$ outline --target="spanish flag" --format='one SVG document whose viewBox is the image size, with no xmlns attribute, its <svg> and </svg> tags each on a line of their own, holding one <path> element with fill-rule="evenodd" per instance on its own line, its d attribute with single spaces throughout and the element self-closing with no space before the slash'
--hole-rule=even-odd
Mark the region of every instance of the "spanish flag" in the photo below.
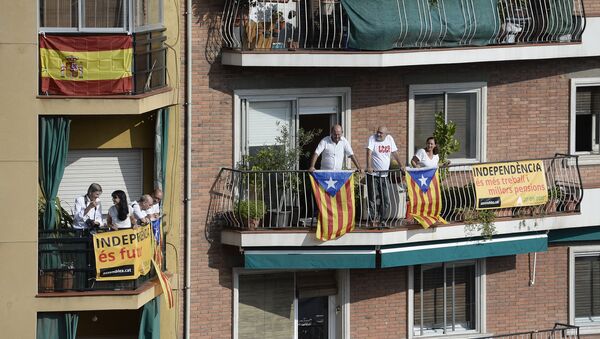
<svg viewBox="0 0 600 339">
<path fill-rule="evenodd" d="M 425 228 L 429 227 L 437 222 L 448 223 L 440 216 L 441 208 L 441 193 L 437 168 L 433 168 L 413 169 L 407 168 L 405 176 L 408 189 L 408 196 L 409 200 L 408 209 L 408 213 L 412 215 L 415 220 Z"/>
<path fill-rule="evenodd" d="M 119 94 L 127 94 L 133 91 L 132 71 L 133 65 L 133 40 L 131 36 L 122 35 L 67 36 L 55 35 L 40 35 L 41 92 L 45 94 L 79 96 L 85 96 Z"/>
<path fill-rule="evenodd" d="M 355 221 L 354 180 L 352 171 L 315 171 L 310 178 L 314 195 L 319 211 L 319 215 L 317 221 L 317 228 L 316 237 L 323 241 L 335 239 L 354 229 Z"/>
</svg>

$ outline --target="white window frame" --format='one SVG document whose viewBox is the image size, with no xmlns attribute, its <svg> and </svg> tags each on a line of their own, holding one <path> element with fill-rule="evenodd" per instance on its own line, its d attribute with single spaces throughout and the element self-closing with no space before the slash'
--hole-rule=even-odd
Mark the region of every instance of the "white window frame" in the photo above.
<svg viewBox="0 0 600 339">
<path fill-rule="evenodd" d="M 164 0 L 159 0 L 159 22 L 160 23 L 136 27 L 135 25 L 134 14 L 137 3 L 137 0 L 125 0 L 126 7 L 123 10 L 123 27 L 96 28 L 88 27 L 84 27 L 83 23 L 84 13 L 84 4 L 86 0 L 78 0 L 78 10 L 77 27 L 39 27 L 39 33 L 74 33 L 78 32 L 83 33 L 125 33 L 130 34 L 133 32 L 141 32 L 160 28 L 164 27 Z M 40 1 L 37 2 L 37 18 L 39 25 L 41 22 Z"/>
<path fill-rule="evenodd" d="M 568 298 L 569 306 L 568 308 L 569 312 L 569 324 L 581 327 L 580 328 L 580 334 L 595 334 L 600 333 L 600 319 L 596 324 L 588 323 L 590 322 L 577 321 L 575 317 L 575 257 L 592 256 L 600 256 L 600 245 L 590 245 L 588 246 L 573 246 L 569 247 L 569 266 L 568 270 L 569 274 L 569 294 Z"/>
<path fill-rule="evenodd" d="M 336 270 L 336 274 L 338 283 L 338 295 L 342 300 L 336 300 L 336 296 L 329 296 L 328 304 L 329 312 L 328 319 L 336 319 L 337 306 L 338 304 L 342 313 L 340 318 L 342 323 L 338 324 L 329 325 L 329 338 L 335 338 L 350 339 L 350 282 L 348 269 Z M 233 268 L 233 324 L 232 329 L 233 335 L 233 339 L 239 339 L 239 330 L 238 326 L 239 320 L 239 276 L 242 275 L 280 273 L 286 272 L 290 273 L 294 273 L 294 285 L 296 280 L 295 275 L 297 271 L 281 270 L 259 270 L 240 268 Z M 298 299 L 296 295 L 294 297 L 294 339 L 298 338 Z M 342 332 L 336 335 L 336 328 L 340 328 Z M 295 285 L 293 290 L 297 289 Z"/>
<path fill-rule="evenodd" d="M 588 152 L 577 152 L 575 147 L 576 133 L 576 100 L 577 88 L 580 87 L 600 86 L 600 77 L 593 77 L 589 78 L 577 78 L 571 79 L 570 90 L 570 127 L 569 148 L 570 154 L 575 154 L 580 156 L 578 161 L 580 165 L 585 165 L 600 164 L 600 154 L 595 154 Z"/>
<path fill-rule="evenodd" d="M 487 82 L 470 82 L 466 83 L 451 83 L 429 84 L 417 84 L 409 86 L 409 93 L 408 150 L 407 148 L 408 159 L 413 159 L 415 146 L 425 142 L 425 140 L 414 141 L 415 96 L 419 95 L 451 93 L 477 93 L 476 132 L 475 141 L 477 149 L 475 158 L 450 158 L 453 164 L 462 164 L 467 165 L 486 161 L 487 135 Z"/>
<path fill-rule="evenodd" d="M 296 101 L 292 108 L 292 112 L 295 116 L 292 119 L 292 128 L 296 129 L 297 123 L 298 110 L 297 103 L 299 99 L 337 96 L 341 98 L 340 109 L 341 114 L 340 121 L 344 129 L 344 137 L 351 143 L 351 111 L 350 107 L 351 97 L 351 88 L 343 87 L 337 88 L 309 88 L 275 89 L 253 90 L 238 90 L 234 91 L 234 116 L 233 120 L 234 128 L 234 165 L 239 163 L 243 152 L 242 145 L 246 138 L 245 131 L 246 113 L 242 100 L 253 101 Z M 323 129 L 329 129 L 330 126 L 323 126 Z"/>
<path fill-rule="evenodd" d="M 486 261 L 484 257 L 483 259 L 475 259 L 476 263 L 475 266 L 476 270 L 475 279 L 475 302 L 476 308 L 475 312 L 476 320 L 476 330 L 460 331 L 456 331 L 455 333 L 441 334 L 426 334 L 422 336 L 418 335 L 414 335 L 414 295 L 415 291 L 414 280 L 414 266 L 408 266 L 408 311 L 407 315 L 408 327 L 408 338 L 442 337 L 451 336 L 458 336 L 463 337 L 471 335 L 480 335 L 486 333 Z"/>
</svg>

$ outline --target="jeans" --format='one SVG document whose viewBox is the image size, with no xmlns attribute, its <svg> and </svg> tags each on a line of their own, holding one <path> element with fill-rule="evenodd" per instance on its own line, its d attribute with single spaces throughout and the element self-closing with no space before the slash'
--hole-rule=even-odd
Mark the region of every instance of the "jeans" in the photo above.
<svg viewBox="0 0 600 339">
<path fill-rule="evenodd" d="M 390 209 L 389 188 L 390 183 L 389 181 L 389 177 L 383 177 L 368 174 L 366 177 L 368 197 L 369 201 L 368 220 L 371 222 L 383 219 L 386 212 Z"/>
</svg>

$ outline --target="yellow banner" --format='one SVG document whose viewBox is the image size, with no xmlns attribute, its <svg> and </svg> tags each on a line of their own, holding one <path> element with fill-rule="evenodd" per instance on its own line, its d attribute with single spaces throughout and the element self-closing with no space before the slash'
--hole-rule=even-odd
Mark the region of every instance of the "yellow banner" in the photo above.
<svg viewBox="0 0 600 339">
<path fill-rule="evenodd" d="M 103 51 L 83 52 L 66 52 L 43 48 L 40 48 L 41 72 L 41 76 L 61 80 L 79 81 L 119 79 L 132 76 L 131 70 L 133 57 L 133 49 L 120 49 Z"/>
<path fill-rule="evenodd" d="M 535 160 L 531 161 L 524 161 L 514 162 L 481 164 L 472 166 L 472 173 L 475 186 L 476 198 L 476 209 L 488 209 L 538 205 L 545 204 L 548 200 L 548 194 L 544 168 L 542 160 Z"/>
<path fill-rule="evenodd" d="M 94 234 L 93 238 L 96 268 L 96 280 L 101 281 L 137 279 L 141 275 L 145 275 L 150 271 L 153 252 L 153 247 L 152 245 L 153 237 L 150 224 L 139 228 Z"/>
</svg>

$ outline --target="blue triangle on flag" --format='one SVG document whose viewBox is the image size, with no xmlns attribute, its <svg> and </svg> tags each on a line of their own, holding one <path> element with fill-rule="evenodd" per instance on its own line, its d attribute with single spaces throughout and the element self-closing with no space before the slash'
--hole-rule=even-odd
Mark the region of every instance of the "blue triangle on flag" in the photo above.
<svg viewBox="0 0 600 339">
<path fill-rule="evenodd" d="M 350 177 L 353 173 L 352 171 L 316 171 L 312 173 L 314 178 L 318 183 L 330 196 L 334 196 L 344 185 L 348 181 Z"/>
<path fill-rule="evenodd" d="M 427 192 L 434 176 L 437 170 L 437 168 L 413 169 L 407 167 L 407 171 L 412 179 L 421 190 L 425 193 Z"/>
</svg>

